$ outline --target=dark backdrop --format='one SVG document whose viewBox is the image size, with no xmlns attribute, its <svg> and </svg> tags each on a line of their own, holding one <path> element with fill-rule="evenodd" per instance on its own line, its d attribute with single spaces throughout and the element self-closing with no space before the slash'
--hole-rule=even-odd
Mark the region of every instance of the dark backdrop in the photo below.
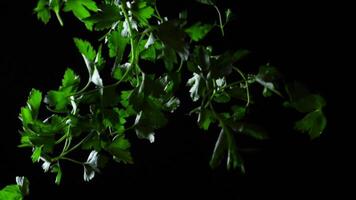
<svg viewBox="0 0 356 200">
<path fill-rule="evenodd" d="M 54 19 L 46 26 L 37 20 L 32 11 L 36 1 L 15 1 L 1 2 L 1 53 L 0 57 L 1 83 L 1 97 L 0 178 L 0 187 L 13 182 L 16 175 L 24 175 L 30 178 L 31 184 L 31 199 L 56 199 L 69 198 L 73 193 L 84 199 L 94 199 L 95 194 L 104 199 L 118 199 L 124 196 L 138 197 L 145 194 L 148 198 L 159 197 L 218 197 L 250 199 L 258 196 L 269 197 L 311 197 L 326 196 L 334 192 L 339 182 L 347 177 L 343 171 L 345 163 L 343 156 L 348 147 L 341 145 L 343 133 L 336 122 L 340 120 L 340 96 L 344 97 L 341 87 L 335 83 L 339 76 L 338 71 L 345 69 L 341 61 L 337 59 L 339 38 L 334 32 L 340 30 L 335 14 L 338 9 L 335 5 L 321 1 L 264 1 L 250 0 L 248 1 L 220 1 L 220 7 L 231 7 L 236 13 L 236 20 L 227 26 L 228 30 L 224 39 L 210 38 L 218 50 L 246 48 L 252 52 L 251 59 L 245 69 L 254 71 L 258 65 L 269 62 L 276 66 L 290 79 L 300 80 L 315 92 L 321 93 L 327 100 L 326 114 L 329 121 L 328 128 L 320 138 L 311 142 L 305 136 L 292 131 L 294 115 L 281 109 L 269 98 L 260 104 L 255 118 L 271 132 L 272 140 L 261 143 L 250 141 L 239 141 L 240 146 L 258 147 L 261 151 L 243 152 L 246 163 L 247 174 L 243 176 L 236 172 L 228 172 L 223 168 L 214 171 L 209 168 L 208 163 L 217 136 L 217 132 L 204 133 L 196 128 L 194 117 L 189 118 L 184 115 L 185 110 L 180 110 L 177 115 L 170 116 L 172 123 L 162 130 L 158 131 L 156 143 L 150 145 L 145 141 L 133 140 L 133 152 L 136 164 L 129 166 L 115 164 L 108 167 L 90 183 L 84 183 L 82 177 L 82 169 L 70 164 L 64 167 L 64 174 L 62 186 L 55 186 L 53 175 L 43 173 L 39 164 L 32 164 L 30 158 L 30 150 L 17 148 L 20 138 L 18 132 L 20 125 L 18 118 L 19 109 L 25 103 L 29 90 L 34 87 L 45 91 L 58 86 L 65 68 L 69 66 L 82 73 L 84 65 L 72 42 L 72 37 L 96 38 L 85 34 L 84 27 L 69 15 L 64 15 L 65 25 L 63 29 Z M 175 16 L 180 8 L 194 9 L 198 5 L 189 1 L 170 1 L 159 0 L 159 7 L 171 9 L 162 14 Z M 203 6 L 201 10 L 190 15 L 191 18 L 207 20 L 212 19 L 216 16 L 214 10 Z"/>
</svg>

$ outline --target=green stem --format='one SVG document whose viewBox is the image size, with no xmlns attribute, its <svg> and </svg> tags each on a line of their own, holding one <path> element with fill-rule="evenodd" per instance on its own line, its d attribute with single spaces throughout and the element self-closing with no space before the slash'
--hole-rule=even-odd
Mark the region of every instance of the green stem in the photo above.
<svg viewBox="0 0 356 200">
<path fill-rule="evenodd" d="M 63 135 L 62 137 L 55 142 L 55 144 L 60 144 L 65 138 L 66 140 L 67 135 Z"/>
<path fill-rule="evenodd" d="M 55 13 L 58 20 L 61 26 L 65 25 L 64 24 L 59 14 L 59 11 L 56 11 Z"/>
<path fill-rule="evenodd" d="M 156 17 L 161 21 L 162 24 L 164 20 L 163 19 L 161 16 L 157 7 L 157 5 L 155 5 L 155 11 L 157 15 L 153 15 Z"/>
<path fill-rule="evenodd" d="M 223 130 L 224 128 L 224 131 L 228 131 L 228 130 L 223 120 L 216 112 L 211 102 L 209 104 L 210 109 L 212 112 L 216 120 L 218 120 L 220 125 Z"/>
<path fill-rule="evenodd" d="M 89 134 L 74 146 L 60 155 L 60 157 L 62 157 L 73 151 L 82 145 L 89 137 L 91 137 L 92 134 Z"/>
<path fill-rule="evenodd" d="M 128 29 L 130 37 L 131 53 L 131 62 L 129 63 L 133 64 L 135 60 L 135 48 L 133 32 L 132 25 L 126 9 L 127 9 L 126 6 L 126 0 L 122 0 L 121 5 L 121 9 L 124 15 L 125 19 L 125 21 L 126 21 L 128 25 Z"/>
<path fill-rule="evenodd" d="M 59 159 L 64 160 L 66 160 L 76 164 L 83 165 L 84 163 L 70 158 L 66 157 L 62 157 Z"/>
<path fill-rule="evenodd" d="M 216 91 L 215 87 L 216 89 L 216 84 L 214 80 L 213 83 L 213 91 L 209 98 L 207 103 L 205 104 L 204 108 L 207 108 L 208 105 L 212 103 L 211 102 L 215 95 Z M 207 86 L 208 88 L 208 82 L 206 82 Z"/>
<path fill-rule="evenodd" d="M 180 59 L 180 64 L 178 69 L 177 72 L 180 72 L 183 66 L 184 62 L 184 60 L 182 59 Z"/>
<path fill-rule="evenodd" d="M 238 81 L 225 85 L 227 86 L 222 87 L 222 89 L 229 88 L 242 83 L 243 82 L 245 82 L 245 80 L 241 80 L 243 81 Z"/>
<path fill-rule="evenodd" d="M 238 72 L 245 82 L 246 86 L 246 91 L 247 101 L 245 107 L 248 107 L 250 103 L 250 99 L 249 86 L 248 80 L 246 78 L 244 74 L 239 68 L 235 67 L 232 68 L 237 72 Z"/>
<path fill-rule="evenodd" d="M 219 22 L 219 26 L 221 30 L 222 36 L 224 36 L 224 26 L 222 21 L 222 17 L 219 9 L 216 5 L 213 5 L 213 6 L 216 10 L 218 14 Z"/>
</svg>

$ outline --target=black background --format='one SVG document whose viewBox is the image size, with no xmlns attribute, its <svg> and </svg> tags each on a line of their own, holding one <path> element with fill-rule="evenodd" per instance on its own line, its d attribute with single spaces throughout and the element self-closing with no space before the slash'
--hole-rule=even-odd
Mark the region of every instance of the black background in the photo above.
<svg viewBox="0 0 356 200">
<path fill-rule="evenodd" d="M 344 110 L 345 94 L 338 83 L 342 71 L 346 69 L 342 59 L 338 58 L 342 41 L 338 32 L 342 31 L 336 13 L 340 11 L 337 5 L 323 1 L 264 1 L 250 0 L 248 1 L 220 1 L 220 7 L 231 7 L 236 14 L 236 20 L 227 26 L 226 38 L 218 38 L 220 32 L 210 34 L 208 40 L 213 42 L 217 50 L 246 48 L 252 52 L 249 62 L 243 69 L 249 71 L 256 71 L 258 65 L 269 62 L 276 66 L 290 79 L 300 80 L 315 92 L 319 93 L 325 97 L 328 103 L 325 112 L 328 118 L 328 128 L 320 138 L 312 142 L 305 136 L 292 131 L 293 121 L 297 116 L 276 106 L 282 102 L 276 98 L 266 99 L 256 108 L 255 120 L 266 127 L 273 137 L 269 141 L 257 143 L 246 139 L 238 142 L 242 147 L 251 146 L 261 150 L 242 152 L 246 162 L 247 175 L 241 175 L 237 172 L 228 172 L 223 168 L 214 171 L 209 168 L 208 164 L 217 134 L 216 130 L 205 133 L 196 128 L 195 118 L 184 115 L 186 110 L 179 110 L 177 115 L 170 116 L 172 122 L 165 128 L 157 133 L 156 143 L 152 144 L 132 138 L 135 164 L 128 166 L 113 164 L 108 167 L 90 183 L 84 183 L 82 176 L 82 169 L 70 164 L 64 166 L 64 177 L 60 186 L 55 186 L 53 175 L 43 173 L 39 164 L 32 164 L 30 158 L 31 150 L 17 148 L 20 137 L 18 133 L 20 126 L 18 115 L 19 109 L 25 102 L 30 88 L 37 88 L 43 91 L 58 87 L 63 73 L 67 66 L 83 73 L 84 65 L 72 42 L 72 37 L 82 37 L 86 39 L 95 39 L 96 35 L 87 35 L 82 24 L 73 20 L 71 15 L 64 15 L 65 25 L 63 29 L 54 19 L 46 26 L 37 20 L 32 11 L 35 1 L 17 1 L 1 2 L 1 55 L 0 59 L 2 116 L 0 138 L 0 188 L 14 182 L 15 176 L 22 175 L 29 177 L 31 184 L 31 194 L 29 199 L 62 199 L 75 194 L 82 199 L 93 199 L 98 195 L 105 199 L 118 199 L 124 196 L 137 197 L 141 196 L 170 198 L 177 197 L 216 197 L 230 199 L 250 199 L 258 196 L 269 197 L 318 197 L 333 194 L 344 195 L 336 189 L 347 177 L 344 158 L 350 146 L 342 145 L 348 132 L 343 132 L 337 123 L 344 120 L 340 110 Z M 182 8 L 195 11 L 188 17 L 208 21 L 216 17 L 215 10 L 206 6 L 201 6 L 190 1 L 169 1 L 159 0 L 158 4 L 163 14 L 172 17 Z"/>
</svg>

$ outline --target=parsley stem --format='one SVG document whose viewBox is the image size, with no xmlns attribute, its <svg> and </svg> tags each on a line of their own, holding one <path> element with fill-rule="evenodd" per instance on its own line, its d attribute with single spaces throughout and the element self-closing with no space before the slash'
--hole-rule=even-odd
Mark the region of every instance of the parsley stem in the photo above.
<svg viewBox="0 0 356 200">
<path fill-rule="evenodd" d="M 92 134 L 89 134 L 74 146 L 68 150 L 67 150 L 64 152 L 60 154 L 62 155 L 58 156 L 61 158 L 69 153 L 73 151 L 79 147 L 81 145 L 88 139 L 89 139 L 89 136 L 90 138 Z"/>
<path fill-rule="evenodd" d="M 61 26 L 65 25 L 64 24 L 60 16 L 59 11 L 56 11 L 55 13 L 59 23 L 60 23 Z"/>
<path fill-rule="evenodd" d="M 155 5 L 155 11 L 157 15 L 153 15 L 159 19 L 162 24 L 164 20 L 163 19 L 161 16 L 157 7 L 157 5 Z"/>
<path fill-rule="evenodd" d="M 70 158 L 66 157 L 62 157 L 59 159 L 64 160 L 66 160 L 76 164 L 83 165 L 84 163 Z"/>
<path fill-rule="evenodd" d="M 247 101 L 245 107 L 248 107 L 250 103 L 250 99 L 249 86 L 248 80 L 246 78 L 244 74 L 239 68 L 235 67 L 232 68 L 237 72 L 238 72 L 245 82 L 246 86 L 246 93 Z"/>
<path fill-rule="evenodd" d="M 133 64 L 136 58 L 135 55 L 135 48 L 133 32 L 132 25 L 130 19 L 126 10 L 126 0 L 122 0 L 121 7 L 121 9 L 124 15 L 126 23 L 127 23 L 128 27 L 128 31 L 130 36 L 128 37 L 130 37 L 131 53 L 131 62 L 129 63 Z"/>
<path fill-rule="evenodd" d="M 216 10 L 218 14 L 219 22 L 219 26 L 221 30 L 222 36 L 226 35 L 224 33 L 224 26 L 222 21 L 222 17 L 219 9 L 216 5 L 213 5 L 213 6 Z"/>
</svg>

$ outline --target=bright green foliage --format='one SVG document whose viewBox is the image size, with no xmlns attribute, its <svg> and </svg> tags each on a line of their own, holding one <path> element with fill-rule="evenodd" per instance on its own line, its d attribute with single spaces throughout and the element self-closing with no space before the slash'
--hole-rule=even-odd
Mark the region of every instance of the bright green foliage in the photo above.
<svg viewBox="0 0 356 200">
<path fill-rule="evenodd" d="M 204 110 L 200 111 L 200 112 L 198 116 L 198 123 L 201 129 L 202 128 L 204 130 L 208 130 L 210 125 L 210 124 L 215 122 L 215 119 L 212 112 L 209 110 Z"/>
<path fill-rule="evenodd" d="M 97 12 L 98 10 L 98 8 L 94 0 L 67 0 L 63 9 L 66 12 L 72 12 L 78 19 L 83 20 L 86 18 L 90 17 L 90 11 Z M 85 24 L 87 28 L 91 29 L 92 25 L 92 23 L 90 22 L 86 22 Z"/>
<path fill-rule="evenodd" d="M 132 10 L 131 10 L 134 16 L 137 18 L 139 22 L 145 25 L 149 24 L 148 23 L 148 20 L 152 17 L 154 13 L 154 9 L 150 6 L 146 4 L 148 3 L 144 0 L 138 0 L 137 2 L 136 0 L 132 6 Z"/>
<path fill-rule="evenodd" d="M 62 176 L 62 172 L 61 168 L 59 164 L 59 162 L 58 162 L 54 165 L 53 166 L 51 170 L 52 173 L 56 173 L 57 174 L 55 180 L 55 182 L 58 186 L 61 182 Z"/>
<path fill-rule="evenodd" d="M 111 28 L 113 27 L 115 23 L 121 19 L 121 16 L 117 14 L 121 11 L 120 10 L 119 7 L 114 4 L 103 4 L 98 7 L 100 8 L 96 14 L 94 14 L 91 16 L 84 19 L 85 22 L 94 24 L 94 28 L 97 30 L 101 30 Z"/>
<path fill-rule="evenodd" d="M 62 84 L 59 88 L 59 90 L 54 91 L 56 90 L 49 91 L 46 97 L 46 102 L 50 107 L 54 107 L 54 110 L 61 112 L 68 110 L 68 106 L 72 103 L 71 98 L 71 97 L 76 91 L 80 82 L 80 78 L 76 75 L 72 69 L 67 69 L 62 80 Z"/>
<path fill-rule="evenodd" d="M 67 11 L 72 11 L 75 16 L 80 19 L 83 19 L 90 16 L 90 12 L 88 11 L 94 11 L 94 12 L 98 11 L 98 7 L 96 5 L 95 1 L 91 0 L 67 0 L 65 5 L 64 7 L 64 11 L 69 12 Z"/>
<path fill-rule="evenodd" d="M 0 200 L 22 200 L 24 196 L 25 196 L 29 194 L 29 182 L 27 178 L 25 177 L 16 177 L 16 180 L 17 184 L 15 185 L 10 185 L 6 186 L 0 190 Z"/>
<path fill-rule="evenodd" d="M 197 22 L 197 23 L 186 29 L 185 32 L 190 36 L 192 40 L 197 42 L 198 41 L 204 38 L 210 31 L 213 27 L 212 25 L 208 24 L 202 24 L 201 22 Z"/>
<path fill-rule="evenodd" d="M 92 45 L 87 41 L 78 38 L 74 38 L 74 40 L 75 44 L 79 51 L 83 56 L 84 57 L 91 62 L 94 62 L 96 56 L 96 52 Z"/>
<path fill-rule="evenodd" d="M 48 23 L 51 17 L 50 9 L 49 4 L 49 0 L 39 0 L 35 9 L 34 10 L 37 14 L 38 19 L 45 23 Z"/>
<path fill-rule="evenodd" d="M 35 148 L 31 157 L 33 162 L 38 162 L 40 159 L 41 154 L 42 150 L 42 147 L 35 147 Z"/>
<path fill-rule="evenodd" d="M 121 31 L 123 31 L 119 29 L 119 30 L 111 32 L 111 33 L 108 39 L 109 55 L 111 58 L 115 57 L 116 59 L 117 64 L 121 63 L 126 47 L 129 43 L 129 40 L 121 35 Z"/>
<path fill-rule="evenodd" d="M 8 186 L 7 186 L 1 190 L 0 191 L 0 200 L 22 200 L 23 198 L 22 194 L 18 185 L 10 185 Z"/>
<path fill-rule="evenodd" d="M 86 65 L 88 72 L 88 81 L 82 85 L 80 77 L 70 68 L 65 71 L 61 84 L 57 90 L 49 90 L 44 98 L 39 90 L 32 90 L 25 106 L 21 108 L 20 115 L 23 124 L 20 147 L 32 148 L 32 162 L 41 162 L 43 170 L 55 174 L 55 183 L 59 184 L 66 174 L 62 167 L 68 163 L 78 164 L 84 170 L 83 177 L 85 181 L 91 181 L 104 165 L 109 157 L 122 164 L 132 164 L 134 159 L 131 153 L 132 146 L 127 135 L 134 133 L 141 139 L 146 139 L 152 143 L 162 127 L 169 123 L 169 113 L 174 113 L 183 102 L 176 96 L 181 89 L 186 88 L 195 107 L 191 110 L 190 115 L 197 114 L 197 124 L 203 131 L 220 129 L 210 161 L 211 168 L 215 168 L 225 161 L 227 169 L 238 169 L 244 173 L 244 163 L 236 141 L 236 136 L 250 137 L 257 140 L 269 139 L 267 133 L 247 117 L 253 109 L 256 94 L 251 95 L 255 85 L 262 85 L 262 95 L 267 97 L 276 94 L 284 99 L 287 93 L 289 100 L 284 104 L 306 115 L 294 127 L 301 132 L 308 132 L 311 138 L 317 138 L 324 130 L 327 122 L 322 110 L 326 103 L 320 95 L 310 93 L 297 85 L 283 87 L 284 79 L 276 68 L 268 64 L 261 66 L 257 74 L 243 72 L 239 65 L 250 52 L 244 49 L 219 53 L 214 52 L 213 46 L 207 46 L 208 41 L 202 40 L 215 28 L 220 29 L 223 36 L 225 26 L 232 16 L 231 10 L 227 9 L 223 17 L 213 0 L 196 0 L 206 6 L 210 6 L 218 12 L 219 25 L 209 25 L 217 22 L 206 23 L 189 21 L 188 12 L 182 12 L 178 19 L 167 19 L 157 11 L 156 1 L 144 0 L 129 1 L 57 0 L 38 0 L 35 11 L 39 19 L 46 23 L 50 20 L 52 10 L 62 25 L 60 11 L 71 12 L 89 28 L 103 35 L 97 49 L 88 41 L 74 37 L 74 42 Z M 18 186 L 1 191 L 0 195 L 18 195 Z M 76 160 L 72 155 L 80 151 L 85 152 L 89 158 Z M 112 68 L 112 80 L 101 74 Z"/>
<path fill-rule="evenodd" d="M 129 150 L 130 146 L 131 146 L 128 140 L 126 139 L 122 136 L 118 136 L 113 140 L 111 144 L 109 144 L 106 148 L 107 151 L 114 155 L 114 160 L 118 162 L 122 162 L 126 164 L 133 164 L 133 159 Z"/>
</svg>

